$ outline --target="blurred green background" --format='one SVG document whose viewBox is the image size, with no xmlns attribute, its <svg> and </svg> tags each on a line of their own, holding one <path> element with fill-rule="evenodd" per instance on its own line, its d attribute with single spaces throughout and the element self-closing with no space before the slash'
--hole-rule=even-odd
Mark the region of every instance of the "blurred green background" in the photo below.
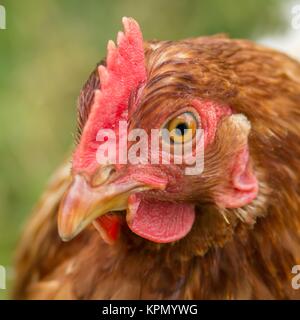
<svg viewBox="0 0 300 320">
<path fill-rule="evenodd" d="M 8 267 L 8 277 L 12 275 L 11 268 L 14 249 L 25 220 L 41 193 L 49 176 L 65 156 L 72 145 L 76 122 L 75 101 L 82 85 L 97 62 L 104 56 L 107 40 L 115 39 L 117 32 L 121 27 L 121 16 L 131 16 L 138 20 L 142 28 L 145 39 L 176 39 L 225 32 L 231 36 L 255 39 L 264 35 L 276 32 L 285 27 L 286 23 L 283 18 L 283 1 L 275 0 L 234 0 L 162 0 L 140 1 L 126 0 L 118 1 L 92 0 L 86 1 L 72 0 L 35 0 L 20 1 L 14 0 L 0 2 L 6 8 L 7 30 L 0 30 L 0 264 Z M 0 299 L 8 298 L 8 291 L 0 290 Z"/>
</svg>

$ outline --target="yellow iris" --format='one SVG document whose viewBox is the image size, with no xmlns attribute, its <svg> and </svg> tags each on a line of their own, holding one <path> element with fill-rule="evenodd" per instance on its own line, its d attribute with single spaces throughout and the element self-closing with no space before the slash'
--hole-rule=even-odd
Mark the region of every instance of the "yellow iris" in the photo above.
<svg viewBox="0 0 300 320">
<path fill-rule="evenodd" d="M 191 140 L 192 140 L 195 135 L 197 127 L 197 120 L 194 115 L 190 112 L 186 112 L 177 116 L 169 121 L 166 127 L 170 133 L 170 139 L 172 143 L 185 143 Z"/>
</svg>

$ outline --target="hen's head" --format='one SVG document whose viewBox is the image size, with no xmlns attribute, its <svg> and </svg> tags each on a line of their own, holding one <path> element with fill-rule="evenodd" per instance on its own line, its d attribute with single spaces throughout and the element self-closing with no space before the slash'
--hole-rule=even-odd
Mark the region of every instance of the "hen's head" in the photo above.
<svg viewBox="0 0 300 320">
<path fill-rule="evenodd" d="M 215 240 L 221 242 L 233 233 L 235 226 L 241 221 L 251 225 L 264 210 L 267 189 L 262 162 L 269 150 L 265 126 L 269 120 L 268 113 L 276 92 L 270 92 L 276 87 L 272 62 L 266 62 L 272 54 L 246 41 L 231 40 L 223 37 L 206 37 L 182 41 L 144 42 L 138 24 L 132 19 L 124 17 L 123 22 L 125 31 L 118 34 L 117 45 L 109 40 L 106 60 L 94 72 L 82 91 L 79 102 L 79 137 L 72 164 L 72 182 L 64 197 L 59 210 L 59 233 L 63 240 L 70 240 L 92 222 L 106 241 L 112 244 L 125 227 L 144 239 L 159 243 L 168 243 L 181 239 L 190 233 L 208 243 Z M 183 146 L 189 146 L 180 164 L 176 157 Z M 137 139 L 134 129 L 142 129 Z M 153 146 L 156 140 L 159 146 L 158 152 Z M 160 132 L 155 140 L 153 132 Z M 173 132 L 170 136 L 165 132 Z"/>
</svg>

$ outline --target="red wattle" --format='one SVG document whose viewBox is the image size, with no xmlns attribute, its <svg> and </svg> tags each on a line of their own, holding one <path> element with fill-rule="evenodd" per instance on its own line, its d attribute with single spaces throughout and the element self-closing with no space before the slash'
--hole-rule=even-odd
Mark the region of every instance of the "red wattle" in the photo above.
<svg viewBox="0 0 300 320">
<path fill-rule="evenodd" d="M 121 219 L 118 215 L 111 214 L 107 214 L 98 218 L 94 221 L 94 225 L 98 231 L 99 231 L 102 236 L 103 240 L 109 244 L 112 244 L 118 239 L 120 231 Z"/>
<path fill-rule="evenodd" d="M 195 212 L 194 205 L 186 203 L 174 203 L 162 201 L 143 198 L 141 194 L 134 194 L 130 196 L 128 204 L 129 204 L 126 218 L 129 227 L 133 232 L 142 237 L 151 241 L 159 243 L 170 243 L 181 239 L 189 233 L 193 225 L 195 218 Z"/>
</svg>

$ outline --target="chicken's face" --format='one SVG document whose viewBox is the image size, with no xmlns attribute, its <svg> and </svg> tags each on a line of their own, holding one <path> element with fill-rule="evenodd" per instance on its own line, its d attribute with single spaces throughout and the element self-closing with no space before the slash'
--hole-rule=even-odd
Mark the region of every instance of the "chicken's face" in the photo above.
<svg viewBox="0 0 300 320">
<path fill-rule="evenodd" d="M 230 87 L 227 79 L 221 74 L 209 52 L 188 41 L 151 43 L 144 45 L 139 28 L 135 20 L 124 18 L 125 33 L 118 33 L 117 48 L 111 40 L 108 45 L 108 53 L 105 66 L 99 66 L 96 84 L 92 105 L 81 105 L 81 136 L 73 157 L 72 182 L 62 201 L 59 212 L 59 231 L 62 239 L 68 240 L 74 237 L 88 225 L 93 223 L 107 242 L 112 243 L 118 236 L 121 221 L 125 219 L 132 232 L 148 240 L 159 243 L 173 242 L 186 236 L 192 228 L 201 206 L 209 204 L 221 210 L 225 208 L 240 208 L 250 203 L 257 196 L 258 185 L 249 153 L 248 138 L 250 130 L 250 123 L 244 115 L 238 114 L 224 98 L 234 94 Z M 218 73 L 218 83 L 209 83 L 209 75 L 214 72 Z M 181 162 L 177 161 L 178 150 L 185 150 L 183 146 L 188 146 Z M 130 136 L 135 128 L 146 135 L 138 139 L 134 135 Z M 105 145 L 110 157 L 99 160 Z M 206 65 L 208 59 L 212 59 L 212 64 L 209 71 Z M 108 144 L 109 137 L 113 137 L 113 144 Z M 156 141 L 153 133 L 158 133 Z M 153 148 L 157 141 L 158 149 Z"/>
</svg>

